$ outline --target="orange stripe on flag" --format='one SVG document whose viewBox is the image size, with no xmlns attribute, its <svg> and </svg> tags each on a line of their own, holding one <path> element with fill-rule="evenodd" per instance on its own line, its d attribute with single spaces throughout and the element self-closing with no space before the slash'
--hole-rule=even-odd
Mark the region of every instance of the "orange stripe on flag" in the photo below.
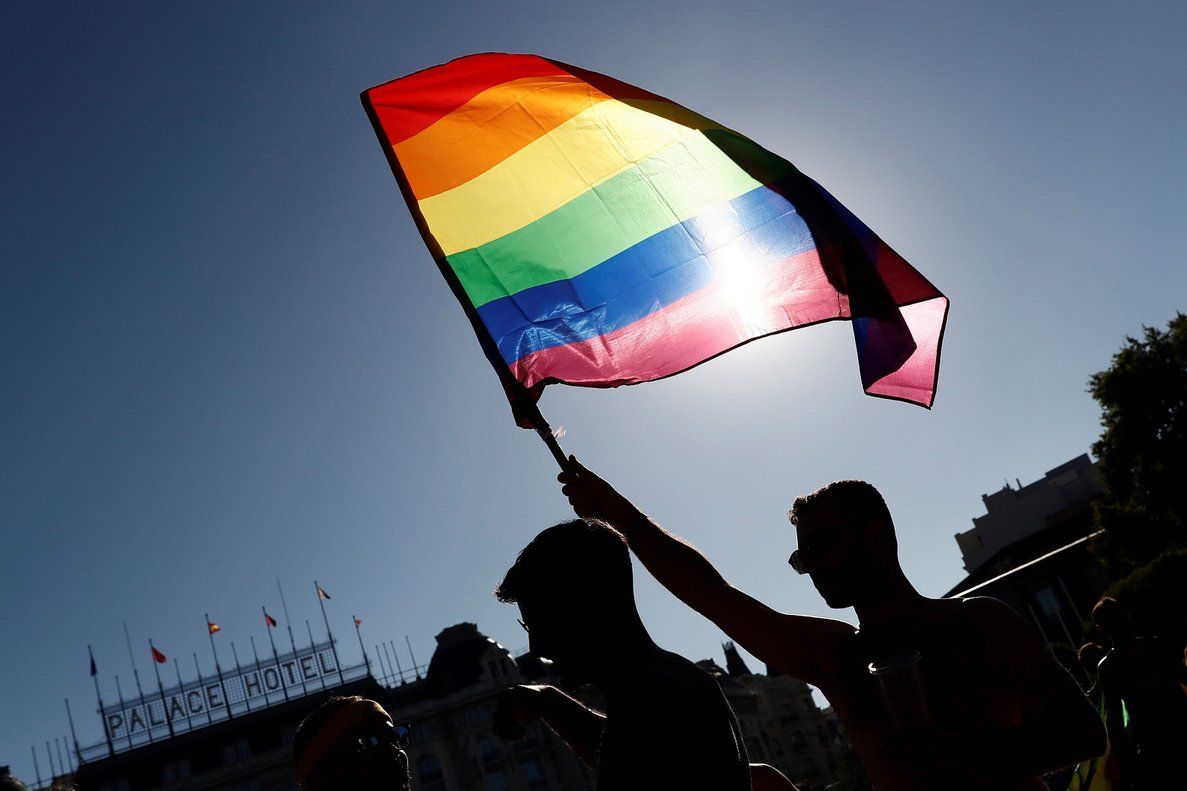
<svg viewBox="0 0 1187 791">
<path fill-rule="evenodd" d="M 572 75 L 525 77 L 484 91 L 418 134 L 394 146 L 415 195 L 421 200 L 467 182 L 590 107 L 611 97 Z"/>
</svg>

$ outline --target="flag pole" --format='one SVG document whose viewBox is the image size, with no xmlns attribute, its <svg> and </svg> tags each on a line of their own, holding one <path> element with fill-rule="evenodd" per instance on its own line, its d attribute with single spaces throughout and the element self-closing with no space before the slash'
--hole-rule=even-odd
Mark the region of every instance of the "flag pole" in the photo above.
<svg viewBox="0 0 1187 791">
<path fill-rule="evenodd" d="M 264 697 L 265 708 L 270 703 L 263 673 L 261 669 L 260 660 L 254 639 L 254 635 L 249 635 L 249 641 L 252 648 L 255 667 L 255 672 L 257 673 L 260 684 L 261 691 Z"/>
<path fill-rule="evenodd" d="M 88 644 L 88 654 L 90 659 L 91 675 L 94 683 L 99 709 L 100 716 L 110 757 L 114 755 L 114 749 L 104 709 L 97 677 L 97 667 L 94 660 L 92 646 Z"/>
<path fill-rule="evenodd" d="M 159 670 L 159 663 L 156 658 L 156 650 L 151 638 L 149 639 L 150 649 L 153 654 L 153 666 L 158 688 L 161 698 L 162 706 L 169 734 L 172 739 L 175 735 L 172 723 L 171 713 L 169 710 Z M 149 718 L 150 724 L 150 734 L 152 724 L 151 715 L 151 711 L 148 704 L 146 706 L 150 712 Z"/>
<path fill-rule="evenodd" d="M 388 669 L 384 662 L 384 658 L 378 643 L 375 647 L 377 655 L 377 659 L 381 672 L 381 683 L 386 684 L 388 683 L 389 673 Z"/>
<path fill-rule="evenodd" d="M 371 667 L 369 657 L 365 649 L 361 636 L 361 621 L 352 612 L 352 620 L 356 630 L 356 634 L 365 663 L 368 675 L 371 675 Z"/>
<path fill-rule="evenodd" d="M 50 766 L 51 774 L 51 781 L 55 779 L 61 775 L 61 773 L 54 763 L 53 756 L 48 739 L 45 744 L 47 755 L 47 760 Z"/>
<path fill-rule="evenodd" d="M 247 689 L 243 682 L 241 668 L 234 642 L 231 640 L 231 645 L 236 668 L 236 675 L 240 680 L 240 684 L 244 692 L 244 701 L 246 706 L 247 712 L 251 712 L 251 707 L 250 700 Z"/>
<path fill-rule="evenodd" d="M 307 631 L 310 641 L 311 651 L 314 648 L 315 642 L 310 623 L 310 622 L 307 618 L 306 621 Z M 326 683 L 325 676 L 321 673 L 319 668 L 318 674 L 321 684 L 322 689 L 325 689 Z M 313 655 L 317 657 L 316 650 Z"/>
<path fill-rule="evenodd" d="M 196 652 L 193 652 L 193 656 L 199 687 L 202 691 L 202 696 L 204 700 L 204 707 L 208 716 L 208 725 L 212 724 L 212 714 L 210 705 L 202 679 L 199 662 Z"/>
<path fill-rule="evenodd" d="M 115 680 L 117 688 L 117 694 L 119 702 L 121 719 L 127 713 L 125 704 L 122 695 L 122 690 L 119 681 L 118 673 L 115 676 Z M 126 725 L 129 749 L 133 748 L 133 740 L 130 725 Z"/>
<path fill-rule="evenodd" d="M 265 617 L 265 621 L 267 632 L 274 657 L 275 668 L 280 682 L 285 701 L 290 700 L 287 691 L 287 685 L 284 680 L 279 663 L 279 658 L 272 633 L 273 626 L 265 607 L 262 607 L 262 611 Z"/>
<path fill-rule="evenodd" d="M 570 467 L 567 456 L 559 444 L 556 434 L 540 411 L 536 402 L 526 403 L 522 401 L 519 405 L 525 417 L 530 422 L 532 427 L 545 444 L 563 472 L 569 471 Z"/>
<path fill-rule="evenodd" d="M 138 694 L 140 699 L 140 703 L 144 703 L 144 694 L 142 690 L 138 672 L 133 653 L 128 628 L 125 620 L 123 624 L 127 646 L 134 673 L 134 677 Z M 154 742 L 151 726 L 146 728 L 148 738 L 150 743 Z M 131 736 L 131 729 L 129 729 L 129 739 Z"/>
<path fill-rule="evenodd" d="M 81 754 L 77 738 L 70 705 L 68 698 L 66 698 L 65 703 L 75 755 L 77 762 L 81 762 Z"/>
<path fill-rule="evenodd" d="M 58 764 L 63 775 L 67 774 L 70 771 L 67 767 L 61 749 L 61 737 L 55 737 L 54 743 L 56 752 L 57 752 Z"/>
<path fill-rule="evenodd" d="M 35 768 L 35 776 L 36 774 L 38 788 L 42 787 L 43 783 L 41 778 L 39 765 L 36 754 L 35 747 L 31 746 L 30 748 Z"/>
<path fill-rule="evenodd" d="M 290 638 L 290 642 L 293 653 L 294 660 L 297 660 L 297 649 L 291 625 L 291 620 L 279 578 L 277 578 L 277 584 L 286 620 L 286 627 Z M 308 694 L 308 690 L 303 673 L 300 674 L 303 695 Z"/>
<path fill-rule="evenodd" d="M 223 678 L 220 661 L 219 661 L 213 637 L 214 632 L 211 628 L 211 622 L 207 612 L 205 618 L 210 643 L 216 666 L 216 672 L 226 708 L 227 714 L 227 719 L 233 719 L 233 714 L 231 710 L 231 703 L 227 695 Z"/>
<path fill-rule="evenodd" d="M 405 635 L 405 640 L 412 660 L 414 673 L 416 680 L 420 679 L 419 669 L 416 661 L 408 635 Z"/>
<path fill-rule="evenodd" d="M 176 656 L 173 659 L 177 680 L 179 692 L 184 693 L 184 683 L 181 675 L 179 661 Z M 187 695 L 187 708 L 186 715 L 187 733 L 193 730 L 192 712 L 188 708 L 189 704 Z"/>
<path fill-rule="evenodd" d="M 328 618 L 326 614 L 324 603 L 325 598 L 328 597 L 315 580 L 315 592 L 320 606 L 327 632 L 328 639 L 330 640 L 332 652 L 334 657 L 340 680 L 340 684 L 345 684 L 341 664 L 336 649 L 336 642 L 333 637 L 330 628 Z"/>
<path fill-rule="evenodd" d="M 394 641 L 390 640 L 388 642 L 384 647 L 386 653 L 387 645 L 390 644 L 392 653 L 395 660 L 395 666 L 399 673 L 399 681 L 401 685 L 406 683 L 401 663 L 398 658 L 398 653 L 394 644 Z M 389 666 L 391 666 L 392 661 L 392 657 L 388 657 Z"/>
</svg>

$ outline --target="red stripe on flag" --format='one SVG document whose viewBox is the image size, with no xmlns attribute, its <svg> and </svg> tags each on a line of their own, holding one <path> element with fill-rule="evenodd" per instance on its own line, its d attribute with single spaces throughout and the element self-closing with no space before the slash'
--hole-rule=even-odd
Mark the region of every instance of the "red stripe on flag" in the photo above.
<svg viewBox="0 0 1187 791">
<path fill-rule="evenodd" d="M 506 82 L 527 77 L 566 75 L 566 70 L 538 56 L 495 53 L 487 53 L 461 58 L 369 89 L 363 94 L 374 107 L 392 146 L 420 132 L 483 91 Z"/>
</svg>

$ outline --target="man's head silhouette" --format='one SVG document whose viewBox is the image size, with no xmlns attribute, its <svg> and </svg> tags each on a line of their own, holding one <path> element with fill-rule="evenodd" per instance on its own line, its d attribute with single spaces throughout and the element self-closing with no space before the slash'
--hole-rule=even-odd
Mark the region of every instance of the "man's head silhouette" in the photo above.
<svg viewBox="0 0 1187 791">
<path fill-rule="evenodd" d="M 519 604 L 523 627 L 528 631 L 530 648 L 535 655 L 552 660 L 559 671 L 576 679 L 587 680 L 598 668 L 602 655 L 615 641 L 640 635 L 644 630 L 635 605 L 630 554 L 622 536 L 604 523 L 592 520 L 576 520 L 555 525 L 541 532 L 523 550 L 494 593 L 500 601 Z"/>
<path fill-rule="evenodd" d="M 301 723 L 294 738 L 293 753 L 302 791 L 320 791 L 324 789 L 364 789 L 378 791 L 407 791 L 410 787 L 408 760 L 403 748 L 407 746 L 409 733 L 407 727 L 394 725 L 386 710 L 376 702 L 359 696 L 343 697 L 335 696 L 309 714 Z"/>
<path fill-rule="evenodd" d="M 798 547 L 790 561 L 795 570 L 809 575 L 818 591 L 831 608 L 849 607 L 866 599 L 888 572 L 898 573 L 897 544 L 892 519 L 883 499 L 875 487 L 863 481 L 847 480 L 832 483 L 794 501 L 788 517 L 796 528 Z"/>
</svg>

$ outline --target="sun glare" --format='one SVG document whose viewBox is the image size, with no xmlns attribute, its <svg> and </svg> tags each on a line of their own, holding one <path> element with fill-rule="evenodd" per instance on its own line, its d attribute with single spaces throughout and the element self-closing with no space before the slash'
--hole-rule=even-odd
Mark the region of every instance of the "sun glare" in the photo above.
<svg viewBox="0 0 1187 791">
<path fill-rule="evenodd" d="M 713 262 L 719 283 L 721 298 L 733 310 L 747 337 L 755 337 L 775 330 L 765 299 L 768 286 L 762 254 L 743 236 L 728 243 L 713 254 Z"/>
</svg>

